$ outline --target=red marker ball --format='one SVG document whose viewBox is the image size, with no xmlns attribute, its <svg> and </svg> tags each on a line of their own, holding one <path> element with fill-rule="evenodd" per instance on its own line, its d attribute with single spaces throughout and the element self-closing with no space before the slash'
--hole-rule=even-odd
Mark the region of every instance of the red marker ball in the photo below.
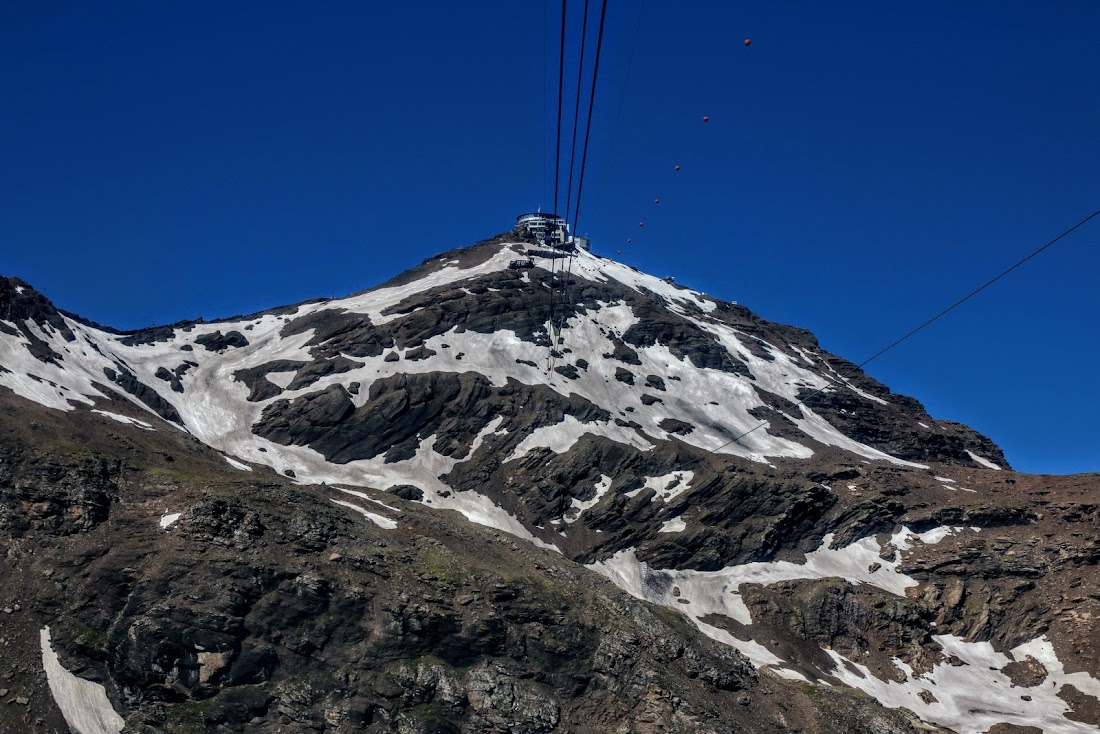
<svg viewBox="0 0 1100 734">
<path fill-rule="evenodd" d="M 704 116 L 702 119 L 704 123 L 709 122 L 709 116 Z"/>
<path fill-rule="evenodd" d="M 744 44 L 746 47 L 751 46 L 752 40 L 747 38 L 744 40 Z"/>
<path fill-rule="evenodd" d="M 655 204 L 659 204 L 660 203 L 660 199 L 655 199 L 654 202 Z"/>
<path fill-rule="evenodd" d="M 681 170 L 681 166 L 677 165 L 674 168 L 675 171 L 679 171 Z"/>
</svg>

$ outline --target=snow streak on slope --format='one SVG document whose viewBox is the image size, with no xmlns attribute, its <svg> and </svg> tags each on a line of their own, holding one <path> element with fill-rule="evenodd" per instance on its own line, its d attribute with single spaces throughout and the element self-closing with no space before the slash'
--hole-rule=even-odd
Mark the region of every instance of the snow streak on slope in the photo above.
<svg viewBox="0 0 1100 734">
<path fill-rule="evenodd" d="M 341 500 L 331 499 L 330 501 L 338 505 L 352 509 L 359 513 L 381 528 L 391 530 L 397 528 L 398 523 L 392 519 L 381 516 L 368 510 L 357 504 Z"/>
<path fill-rule="evenodd" d="M 47 625 L 39 632 L 43 664 L 50 690 L 66 722 L 76 734 L 118 734 L 125 726 L 124 719 L 115 712 L 102 685 L 77 677 L 64 668 L 52 648 L 50 629 Z"/>
</svg>

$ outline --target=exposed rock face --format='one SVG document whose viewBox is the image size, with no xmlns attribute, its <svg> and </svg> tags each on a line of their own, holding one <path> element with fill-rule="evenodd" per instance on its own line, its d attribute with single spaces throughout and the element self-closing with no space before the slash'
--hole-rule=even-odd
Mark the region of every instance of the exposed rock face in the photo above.
<svg viewBox="0 0 1100 734">
<path fill-rule="evenodd" d="M 167 421 L 182 424 L 182 419 L 174 406 L 160 395 L 157 391 L 138 379 L 132 372 L 121 365 L 117 365 L 118 371 L 108 367 L 104 367 L 104 375 L 111 381 L 136 398 L 156 414 Z"/>
<path fill-rule="evenodd" d="M 994 442 L 964 426 L 939 420 L 819 346 L 812 335 L 587 253 L 577 254 L 552 345 L 546 329 L 550 269 L 506 267 L 529 244 L 506 236 L 443 254 L 371 291 L 208 323 L 199 320 L 123 334 L 60 313 L 22 281 L 0 279 L 0 469 L 0 639 L 18 662 L 0 712 L 3 732 L 64 726 L 38 676 L 38 631 L 47 624 L 65 669 L 104 686 L 130 732 L 839 731 L 894 732 L 1100 726 L 1100 659 L 1096 477 L 1033 477 L 1012 472 Z"/>
</svg>

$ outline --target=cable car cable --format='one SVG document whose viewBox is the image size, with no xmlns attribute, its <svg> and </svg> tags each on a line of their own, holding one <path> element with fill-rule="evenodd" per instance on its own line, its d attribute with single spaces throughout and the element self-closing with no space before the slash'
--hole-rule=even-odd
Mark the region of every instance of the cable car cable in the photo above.
<svg viewBox="0 0 1100 734">
<path fill-rule="evenodd" d="M 563 102 L 563 87 L 565 44 L 567 9 L 566 0 L 562 0 L 561 26 L 559 54 L 559 79 L 557 103 L 557 124 L 554 185 L 554 212 L 556 215 L 559 193 L 559 178 L 562 110 Z"/>
<path fill-rule="evenodd" d="M 597 87 L 598 75 L 606 17 L 607 0 L 603 0 L 595 55 L 593 72 L 586 126 L 585 139 L 579 177 L 577 198 L 573 221 L 573 231 L 576 232 L 586 167 L 592 119 Z"/>
<path fill-rule="evenodd" d="M 571 204 L 571 200 L 578 124 L 579 118 L 579 109 L 582 92 L 582 79 L 584 64 L 589 0 L 585 0 L 584 4 L 580 54 L 577 75 L 577 80 L 572 137 L 570 152 L 570 160 L 569 175 L 567 187 L 567 199 L 565 211 L 567 222 Z"/>
</svg>

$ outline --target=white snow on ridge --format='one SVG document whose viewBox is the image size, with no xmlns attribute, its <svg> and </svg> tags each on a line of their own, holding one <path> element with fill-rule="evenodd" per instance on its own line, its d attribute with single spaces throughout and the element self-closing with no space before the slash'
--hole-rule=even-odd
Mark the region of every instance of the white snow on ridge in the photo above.
<svg viewBox="0 0 1100 734">
<path fill-rule="evenodd" d="M 970 458 L 982 466 L 990 469 L 1000 471 L 1002 467 L 966 449 L 966 453 L 970 456 Z"/>
<path fill-rule="evenodd" d="M 166 529 L 178 521 L 182 514 L 177 512 L 163 515 L 160 519 L 159 524 L 162 529 Z"/>
<path fill-rule="evenodd" d="M 383 316 L 382 312 L 402 302 L 408 297 L 431 289 L 472 279 L 490 273 L 507 269 L 509 262 L 520 256 L 508 246 L 502 246 L 498 252 L 482 264 L 467 268 L 459 268 L 457 259 L 450 261 L 438 270 L 407 284 L 385 288 L 377 288 L 356 296 L 330 301 L 319 305 L 323 308 L 340 308 L 352 313 L 362 313 L 368 315 L 373 323 L 382 324 L 401 317 L 400 313 Z"/>
<path fill-rule="evenodd" d="M 62 666 L 56 653 L 52 650 L 50 629 L 47 625 L 40 632 L 40 641 L 43 665 L 51 693 L 66 722 L 75 734 L 118 734 L 125 726 L 124 720 L 113 708 L 106 694 L 106 689 L 100 684 L 77 677 Z"/>
<path fill-rule="evenodd" d="M 584 250 L 578 250 L 573 266 L 574 272 L 593 281 L 600 282 L 615 281 L 637 291 L 646 290 L 654 293 L 666 301 L 670 308 L 677 313 L 685 314 L 684 305 L 690 304 L 699 308 L 708 313 L 716 308 L 717 304 L 696 291 L 673 284 L 662 279 L 641 272 L 625 264 L 606 258 L 602 258 Z"/>
<path fill-rule="evenodd" d="M 972 643 L 951 635 L 938 635 L 933 638 L 943 647 L 944 655 L 957 657 L 964 665 L 955 666 L 945 662 L 936 663 L 931 672 L 918 675 L 905 662 L 895 659 L 894 664 L 906 674 L 904 682 L 885 681 L 875 677 L 867 668 L 856 661 L 850 661 L 832 650 L 825 650 L 838 665 L 832 674 L 851 687 L 862 690 L 889 708 L 906 707 L 925 720 L 951 729 L 962 734 L 980 734 L 999 723 L 1038 728 L 1049 734 L 1096 734 L 1096 726 L 1064 718 L 1071 707 L 1056 695 L 1063 686 L 1071 685 L 1088 695 L 1100 697 L 1100 682 L 1086 673 L 1067 674 L 1045 635 L 1012 649 L 1009 656 L 995 651 L 989 642 Z M 1002 669 L 1013 660 L 1021 661 L 1030 655 L 1044 665 L 1048 674 L 1042 683 L 1032 687 L 1014 686 Z M 936 700 L 930 704 L 920 697 L 922 690 L 932 693 Z"/>
</svg>

